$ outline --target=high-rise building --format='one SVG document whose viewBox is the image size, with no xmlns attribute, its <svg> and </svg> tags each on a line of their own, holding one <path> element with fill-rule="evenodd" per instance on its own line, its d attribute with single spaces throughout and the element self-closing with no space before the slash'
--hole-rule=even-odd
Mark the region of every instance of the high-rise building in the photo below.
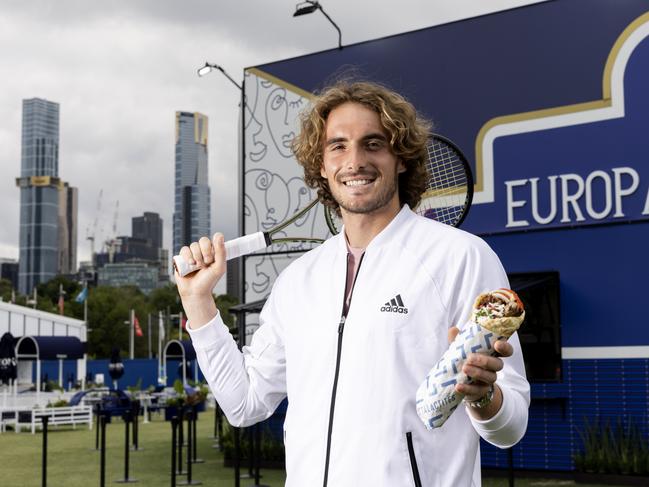
<svg viewBox="0 0 649 487">
<path fill-rule="evenodd" d="M 135 217 L 132 218 L 132 237 L 145 240 L 150 240 L 151 246 L 155 248 L 162 248 L 163 244 L 163 222 L 158 213 L 148 212 L 144 212 L 143 216 Z"/>
<path fill-rule="evenodd" d="M 145 239 L 150 242 L 151 247 L 157 250 L 157 260 L 159 264 L 159 278 L 161 285 L 167 283 L 169 279 L 169 273 L 170 265 L 168 249 L 163 248 L 163 222 L 158 213 L 148 212 L 144 212 L 143 216 L 132 218 L 132 234 L 133 238 Z"/>
<path fill-rule="evenodd" d="M 20 189 L 19 291 L 24 294 L 31 293 L 35 286 L 52 278 L 57 274 L 59 263 L 58 249 L 59 201 L 60 181 L 58 177 L 59 119 L 59 104 L 42 99 L 35 98 L 23 100 L 21 174 L 16 182 Z"/>
<path fill-rule="evenodd" d="M 210 190 L 208 184 L 208 164 L 207 149 L 208 117 L 200 113 L 176 112 L 175 176 L 175 185 L 173 227 L 173 248 L 174 254 L 178 253 L 181 247 L 199 239 L 203 236 L 210 235 Z"/>
<path fill-rule="evenodd" d="M 78 190 L 61 180 L 58 173 L 59 159 L 59 104 L 38 98 L 23 100 L 21 175 L 15 181 L 20 190 L 20 218 L 18 290 L 24 294 L 30 294 L 39 283 L 47 281 L 59 274 L 71 274 L 76 272 L 77 218 Z"/>
<path fill-rule="evenodd" d="M 59 211 L 58 215 L 59 219 L 59 264 L 58 273 L 68 275 L 76 273 L 77 269 L 77 225 L 78 203 L 78 192 L 77 188 L 71 187 L 66 183 L 62 183 L 59 188 Z"/>
<path fill-rule="evenodd" d="M 107 263 L 98 269 L 98 286 L 113 286 L 118 287 L 131 285 L 136 286 L 144 293 L 148 294 L 159 286 L 159 273 L 157 265 L 144 261 L 135 259 L 125 262 Z"/>
<path fill-rule="evenodd" d="M 14 289 L 17 289 L 18 283 L 18 262 L 12 259 L 0 258 L 0 278 L 5 279 L 10 281 Z"/>
<path fill-rule="evenodd" d="M 111 247 L 103 252 L 95 253 L 94 260 L 99 273 L 99 285 L 123 285 L 128 284 L 129 274 L 132 278 L 130 284 L 135 284 L 147 293 L 153 288 L 166 285 L 169 281 L 169 269 L 170 265 L 167 249 L 162 249 L 163 235 L 163 221 L 157 213 L 145 212 L 143 216 L 132 218 L 132 236 L 118 236 L 111 243 Z M 151 284 L 151 268 L 158 268 L 155 284 Z M 114 264 L 133 264 L 131 265 L 112 265 Z"/>
</svg>

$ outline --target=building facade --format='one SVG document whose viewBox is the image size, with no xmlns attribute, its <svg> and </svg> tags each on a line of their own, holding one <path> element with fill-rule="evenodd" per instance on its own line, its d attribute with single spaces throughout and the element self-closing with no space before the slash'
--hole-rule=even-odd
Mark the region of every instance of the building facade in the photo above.
<svg viewBox="0 0 649 487">
<path fill-rule="evenodd" d="M 113 264 L 132 263 L 138 263 L 133 267 L 119 267 L 100 273 L 99 284 L 112 285 L 119 285 L 134 284 L 142 288 L 139 283 L 144 282 L 146 288 L 165 286 L 169 281 L 169 257 L 167 249 L 162 248 L 163 236 L 163 221 L 157 213 L 145 212 L 142 216 L 132 218 L 132 236 L 119 236 L 111 241 L 111 247 L 105 251 L 96 253 L 94 259 L 97 268 L 102 269 Z M 149 268 L 158 268 L 157 280 L 156 284 L 151 284 Z M 142 271 L 142 267 L 146 267 L 147 271 Z M 132 277 L 129 282 L 129 272 Z M 147 275 L 143 279 L 142 275 Z"/>
<path fill-rule="evenodd" d="M 59 188 L 59 211 L 58 215 L 59 221 L 59 265 L 58 270 L 60 274 L 70 275 L 76 273 L 77 269 L 77 234 L 78 194 L 78 188 L 70 187 L 68 183 L 62 183 Z"/>
<path fill-rule="evenodd" d="M 59 104 L 38 98 L 23 100 L 21 174 L 16 183 L 20 189 L 20 212 L 19 263 L 18 290 L 24 294 L 31 293 L 35 286 L 52 278 L 57 274 L 59 263 L 59 189 L 60 181 L 58 177 L 59 135 Z"/>
<path fill-rule="evenodd" d="M 11 282 L 13 288 L 17 290 L 18 284 L 18 261 L 11 259 L 6 259 L 0 258 L 0 278 L 5 279 Z"/>
<path fill-rule="evenodd" d="M 118 287 L 131 285 L 136 286 L 145 294 L 148 294 L 159 286 L 159 271 L 157 265 L 147 261 L 141 261 L 134 259 L 126 262 L 107 263 L 98 269 L 98 286 L 113 286 Z"/>
<path fill-rule="evenodd" d="M 207 143 L 208 117 L 199 113 L 180 112 L 176 112 L 175 181 L 173 227 L 173 248 L 174 254 L 178 253 L 181 247 L 206 235 L 210 235 L 210 189 L 208 183 L 208 168 Z"/>
<path fill-rule="evenodd" d="M 161 249 L 163 241 L 163 222 L 158 213 L 146 212 L 141 216 L 132 218 L 132 236 L 139 239 L 150 240 L 152 247 Z"/>
<path fill-rule="evenodd" d="M 399 90 L 425 116 L 432 117 L 437 132 L 453 140 L 466 154 L 475 176 L 473 204 L 461 228 L 483 238 L 501 259 L 511 285 L 526 305 L 526 321 L 518 332 L 531 390 L 528 429 L 522 441 L 509 450 L 481 442 L 481 467 L 568 471 L 577 469 L 629 473 L 637 471 L 623 464 L 624 458 L 590 462 L 612 442 L 642 437 L 629 451 L 641 451 L 649 437 L 649 334 L 644 306 L 649 268 L 649 153 L 647 149 L 649 62 L 649 5 L 643 0 L 560 0 L 540 3 L 367 42 L 245 69 L 245 96 L 256 101 L 246 112 L 245 146 L 248 150 L 241 173 L 244 184 L 240 212 L 245 216 L 243 234 L 266 229 L 273 218 L 282 221 L 288 209 L 303 207 L 309 191 L 291 183 L 303 175 L 287 149 L 277 142 L 257 151 L 260 140 L 280 141 L 299 130 L 298 111 L 322 85 L 350 64 L 362 66 L 361 74 Z M 267 296 L 277 273 L 299 256 L 292 247 L 276 245 L 261 254 L 244 256 L 245 303 Z M 316 209 L 302 232 L 285 231 L 287 235 L 321 237 L 322 209 Z M 252 328 L 259 317 L 249 315 L 247 324 Z M 457 116 L 458 101 L 462 101 L 462 116 Z M 262 173 L 267 183 L 255 185 Z M 552 23 L 552 31 L 536 28 Z M 405 249 L 420 242 L 404 242 Z M 421 61 L 435 59 L 434 67 Z M 472 270 L 462 269 L 468 279 Z"/>
<path fill-rule="evenodd" d="M 38 98 L 23 100 L 21 175 L 15 181 L 20 190 L 20 220 L 18 290 L 24 294 L 30 294 L 39 283 L 46 282 L 59 274 L 73 274 L 76 270 L 77 222 L 78 190 L 59 179 L 59 104 Z"/>
</svg>

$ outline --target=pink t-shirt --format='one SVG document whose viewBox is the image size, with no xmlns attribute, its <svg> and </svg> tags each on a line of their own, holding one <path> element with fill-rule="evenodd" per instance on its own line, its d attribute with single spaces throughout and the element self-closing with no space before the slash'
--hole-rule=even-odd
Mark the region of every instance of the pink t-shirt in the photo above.
<svg viewBox="0 0 649 487">
<path fill-rule="evenodd" d="M 347 251 L 348 249 L 347 258 L 347 269 L 346 292 L 343 313 L 346 317 L 351 300 L 354 281 L 365 249 L 361 248 L 352 248 L 347 242 Z"/>
</svg>

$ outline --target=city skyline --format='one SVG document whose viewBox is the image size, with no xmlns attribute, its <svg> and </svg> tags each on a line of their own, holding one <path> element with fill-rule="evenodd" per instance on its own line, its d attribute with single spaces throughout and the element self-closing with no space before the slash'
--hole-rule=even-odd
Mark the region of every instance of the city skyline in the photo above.
<svg viewBox="0 0 649 487">
<path fill-rule="evenodd" d="M 61 200 L 67 202 L 67 189 L 59 177 L 59 134 L 60 124 L 58 103 L 40 98 L 22 99 L 21 159 L 20 174 L 15 183 L 20 192 L 20 207 L 18 292 L 28 294 L 39 284 L 48 281 L 62 272 L 59 249 L 61 233 L 65 231 L 59 218 L 62 209 Z"/>
<path fill-rule="evenodd" d="M 222 231 L 228 239 L 237 235 L 237 181 L 239 93 L 219 72 L 199 79 L 195 70 L 207 60 L 222 65 L 234 79 L 241 80 L 242 68 L 337 47 L 336 32 L 319 12 L 293 20 L 294 1 L 257 5 L 218 4 L 204 0 L 193 1 L 191 8 L 175 2 L 116 2 L 109 7 L 68 0 L 52 5 L 46 1 L 22 2 L 10 0 L 0 5 L 0 47 L 4 61 L 0 71 L 3 80 L 0 101 L 4 116 L 0 123 L 0 195 L 4 224 L 0 230 L 0 257 L 18 259 L 19 193 L 14 180 L 20 175 L 21 100 L 35 97 L 55 100 L 61 105 L 60 161 L 66 180 L 78 188 L 78 262 L 90 260 L 87 230 L 96 218 L 99 222 L 97 243 L 113 237 L 111 223 L 116 200 L 120 205 L 116 235 L 127 233 L 131 216 L 156 210 L 164 221 L 164 248 L 172 249 L 172 229 L 174 170 L 173 115 L 176 111 L 201 112 L 209 116 L 209 184 L 212 189 L 212 229 Z M 529 4 L 537 1 L 496 0 L 489 2 L 474 0 L 455 2 L 412 0 L 400 3 L 400 16 L 394 16 L 390 3 L 361 1 L 353 4 L 339 0 L 329 0 L 323 5 L 342 30 L 344 45 L 382 37 L 502 9 Z M 104 190 L 101 210 L 96 209 L 100 190 Z"/>
<path fill-rule="evenodd" d="M 178 254 L 181 247 L 199 240 L 202 236 L 209 235 L 211 230 L 211 193 L 208 181 L 208 117 L 200 113 L 176 112 L 175 174 L 174 181 L 173 254 Z"/>
</svg>

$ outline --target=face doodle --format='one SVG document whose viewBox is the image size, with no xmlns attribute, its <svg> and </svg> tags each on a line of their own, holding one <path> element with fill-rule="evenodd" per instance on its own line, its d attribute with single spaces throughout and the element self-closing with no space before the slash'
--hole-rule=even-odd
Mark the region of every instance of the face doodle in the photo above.
<svg viewBox="0 0 649 487">
<path fill-rule="evenodd" d="M 293 121 L 297 119 L 299 112 L 303 105 L 301 96 L 290 94 L 286 89 L 277 87 L 271 92 L 267 99 L 265 113 L 266 125 L 270 133 L 273 142 L 278 152 L 284 157 L 292 157 L 291 144 L 295 135 Z"/>
</svg>

